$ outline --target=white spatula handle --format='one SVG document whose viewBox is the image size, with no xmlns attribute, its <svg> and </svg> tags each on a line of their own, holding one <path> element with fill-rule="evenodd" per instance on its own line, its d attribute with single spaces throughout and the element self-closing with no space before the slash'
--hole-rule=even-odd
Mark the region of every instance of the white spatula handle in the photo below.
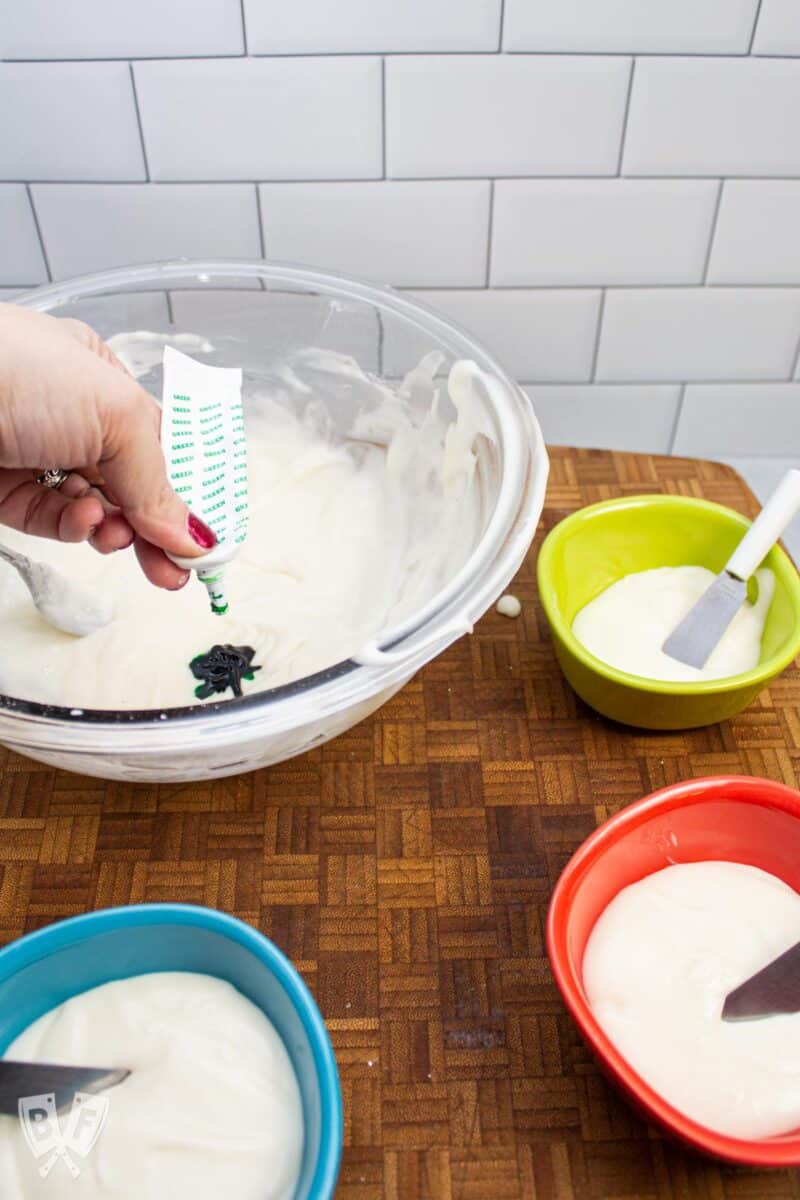
<svg viewBox="0 0 800 1200">
<path fill-rule="evenodd" d="M 800 470 L 790 468 L 770 497 L 724 568 L 731 574 L 745 581 L 751 576 L 767 553 L 778 540 L 790 522 L 800 510 Z"/>
</svg>

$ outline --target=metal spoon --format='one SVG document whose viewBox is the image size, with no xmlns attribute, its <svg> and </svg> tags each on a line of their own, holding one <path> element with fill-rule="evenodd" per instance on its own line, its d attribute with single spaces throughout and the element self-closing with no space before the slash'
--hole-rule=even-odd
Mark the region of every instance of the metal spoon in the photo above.
<svg viewBox="0 0 800 1200">
<path fill-rule="evenodd" d="M 26 585 L 36 608 L 47 622 L 61 631 L 77 636 L 86 636 L 109 624 L 115 614 L 113 602 L 109 597 L 95 594 L 68 579 L 54 568 L 0 545 L 0 557 L 16 569 Z"/>
<path fill-rule="evenodd" d="M 121 1084 L 131 1073 L 125 1069 L 89 1068 L 0 1060 L 0 1114 L 17 1116 L 20 1111 L 20 1101 L 53 1096 L 56 1112 L 71 1104 L 76 1092 L 95 1094 Z"/>
</svg>

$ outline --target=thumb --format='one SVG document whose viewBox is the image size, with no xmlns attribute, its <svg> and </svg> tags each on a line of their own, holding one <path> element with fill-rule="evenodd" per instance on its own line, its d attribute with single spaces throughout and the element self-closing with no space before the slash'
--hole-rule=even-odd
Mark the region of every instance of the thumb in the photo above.
<svg viewBox="0 0 800 1200">
<path fill-rule="evenodd" d="M 100 363 L 107 387 L 101 394 L 101 419 L 103 430 L 103 450 L 98 464 L 123 514 L 136 533 L 149 542 L 172 554 L 188 557 L 197 557 L 210 550 L 216 543 L 214 532 L 189 510 L 169 484 L 159 438 L 159 410 L 152 397 L 131 378 L 107 363 Z"/>
</svg>

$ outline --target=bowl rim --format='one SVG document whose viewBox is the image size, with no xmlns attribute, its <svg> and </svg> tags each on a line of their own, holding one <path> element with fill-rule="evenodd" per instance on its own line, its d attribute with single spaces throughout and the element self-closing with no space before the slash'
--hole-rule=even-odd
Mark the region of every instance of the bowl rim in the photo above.
<svg viewBox="0 0 800 1200">
<path fill-rule="evenodd" d="M 320 1090 L 320 1103 L 326 1117 L 321 1121 L 319 1152 L 312 1182 L 314 1196 L 333 1196 L 340 1165 L 343 1143 L 343 1109 L 340 1081 L 335 1056 L 323 1017 L 307 985 L 286 955 L 263 933 L 231 914 L 205 906 L 171 902 L 157 902 L 100 909 L 70 917 L 23 935 L 0 949 L 0 982 L 53 952 L 103 934 L 118 932 L 130 927 L 157 926 L 169 923 L 211 930 L 248 950 L 277 979 L 298 1015 L 307 1034 Z"/>
<path fill-rule="evenodd" d="M 563 999 L 580 1032 L 599 1062 L 607 1068 L 622 1087 L 657 1122 L 696 1148 L 730 1162 L 759 1166 L 783 1167 L 800 1165 L 800 1131 L 761 1139 L 736 1138 L 709 1129 L 672 1106 L 636 1072 L 598 1023 L 585 997 L 582 981 L 571 967 L 567 944 L 567 929 L 572 900 L 587 869 L 603 857 L 609 844 L 616 844 L 616 834 L 621 831 L 630 832 L 653 817 L 679 807 L 725 798 L 783 811 L 800 821 L 800 792 L 771 779 L 736 775 L 719 775 L 683 781 L 664 787 L 623 808 L 605 821 L 581 843 L 561 873 L 550 900 L 546 924 L 546 947 L 553 975 Z"/>
<path fill-rule="evenodd" d="M 594 673 L 610 682 L 645 693 L 675 696 L 698 696 L 723 694 L 764 683 L 784 670 L 800 652 L 800 619 L 796 620 L 795 631 L 784 650 L 771 656 L 749 671 L 717 679 L 693 681 L 670 681 L 635 675 L 612 666 L 590 652 L 575 636 L 563 617 L 552 580 L 552 562 L 558 546 L 574 526 L 602 517 L 606 512 L 629 508 L 659 507 L 668 508 L 680 507 L 724 516 L 740 527 L 744 534 L 752 522 L 736 510 L 705 499 L 660 493 L 642 493 L 601 501 L 581 508 L 561 520 L 549 531 L 542 544 L 537 564 L 537 584 L 540 598 L 549 626 L 571 655 Z M 800 615 L 800 575 L 792 560 L 780 544 L 776 542 L 764 559 L 789 591 L 796 613 Z"/>
<path fill-rule="evenodd" d="M 197 733 L 207 728 L 218 730 L 220 714 L 228 719 L 227 741 L 256 727 L 260 733 L 278 733 L 308 721 L 309 699 L 314 707 L 313 717 L 328 715 L 369 700 L 378 693 L 406 680 L 430 658 L 432 643 L 437 654 L 471 628 L 473 621 L 491 605 L 513 576 L 532 541 L 544 502 L 550 462 L 532 401 L 490 351 L 466 329 L 420 299 L 387 286 L 343 274 L 273 259 L 183 259 L 146 262 L 77 276 L 27 289 L 14 298 L 14 303 L 46 313 L 55 305 L 105 294 L 113 289 L 135 291 L 145 284 L 167 292 L 191 276 L 198 289 L 215 292 L 214 281 L 272 280 L 275 291 L 296 289 L 353 299 L 395 314 L 434 335 L 456 357 L 469 357 L 502 388 L 517 429 L 498 419 L 500 439 L 516 473 L 519 493 L 515 504 L 500 490 L 490 521 L 458 575 L 461 589 L 453 595 L 454 578 L 398 627 L 379 634 L 375 661 L 350 658 L 295 681 L 236 698 L 161 708 L 109 710 L 50 704 L 0 694 L 0 719 L 4 740 L 26 750 L 51 749 L 49 729 L 69 727 L 80 740 L 72 753 L 108 753 L 109 745 L 93 735 L 132 728 L 148 733 L 148 745 L 123 743 L 126 754 L 176 748 L 187 721 Z M 488 540 L 490 524 L 498 537 L 491 555 Z"/>
</svg>

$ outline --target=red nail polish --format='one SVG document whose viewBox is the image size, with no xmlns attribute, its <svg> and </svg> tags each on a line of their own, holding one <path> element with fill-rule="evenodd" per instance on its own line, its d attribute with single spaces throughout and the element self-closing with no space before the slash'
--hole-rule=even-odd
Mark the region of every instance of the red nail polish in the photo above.
<svg viewBox="0 0 800 1200">
<path fill-rule="evenodd" d="M 217 538 L 213 531 L 202 521 L 195 514 L 190 513 L 188 520 L 188 527 L 190 534 L 195 542 L 202 548 L 206 550 L 212 549 L 217 543 Z"/>
</svg>

